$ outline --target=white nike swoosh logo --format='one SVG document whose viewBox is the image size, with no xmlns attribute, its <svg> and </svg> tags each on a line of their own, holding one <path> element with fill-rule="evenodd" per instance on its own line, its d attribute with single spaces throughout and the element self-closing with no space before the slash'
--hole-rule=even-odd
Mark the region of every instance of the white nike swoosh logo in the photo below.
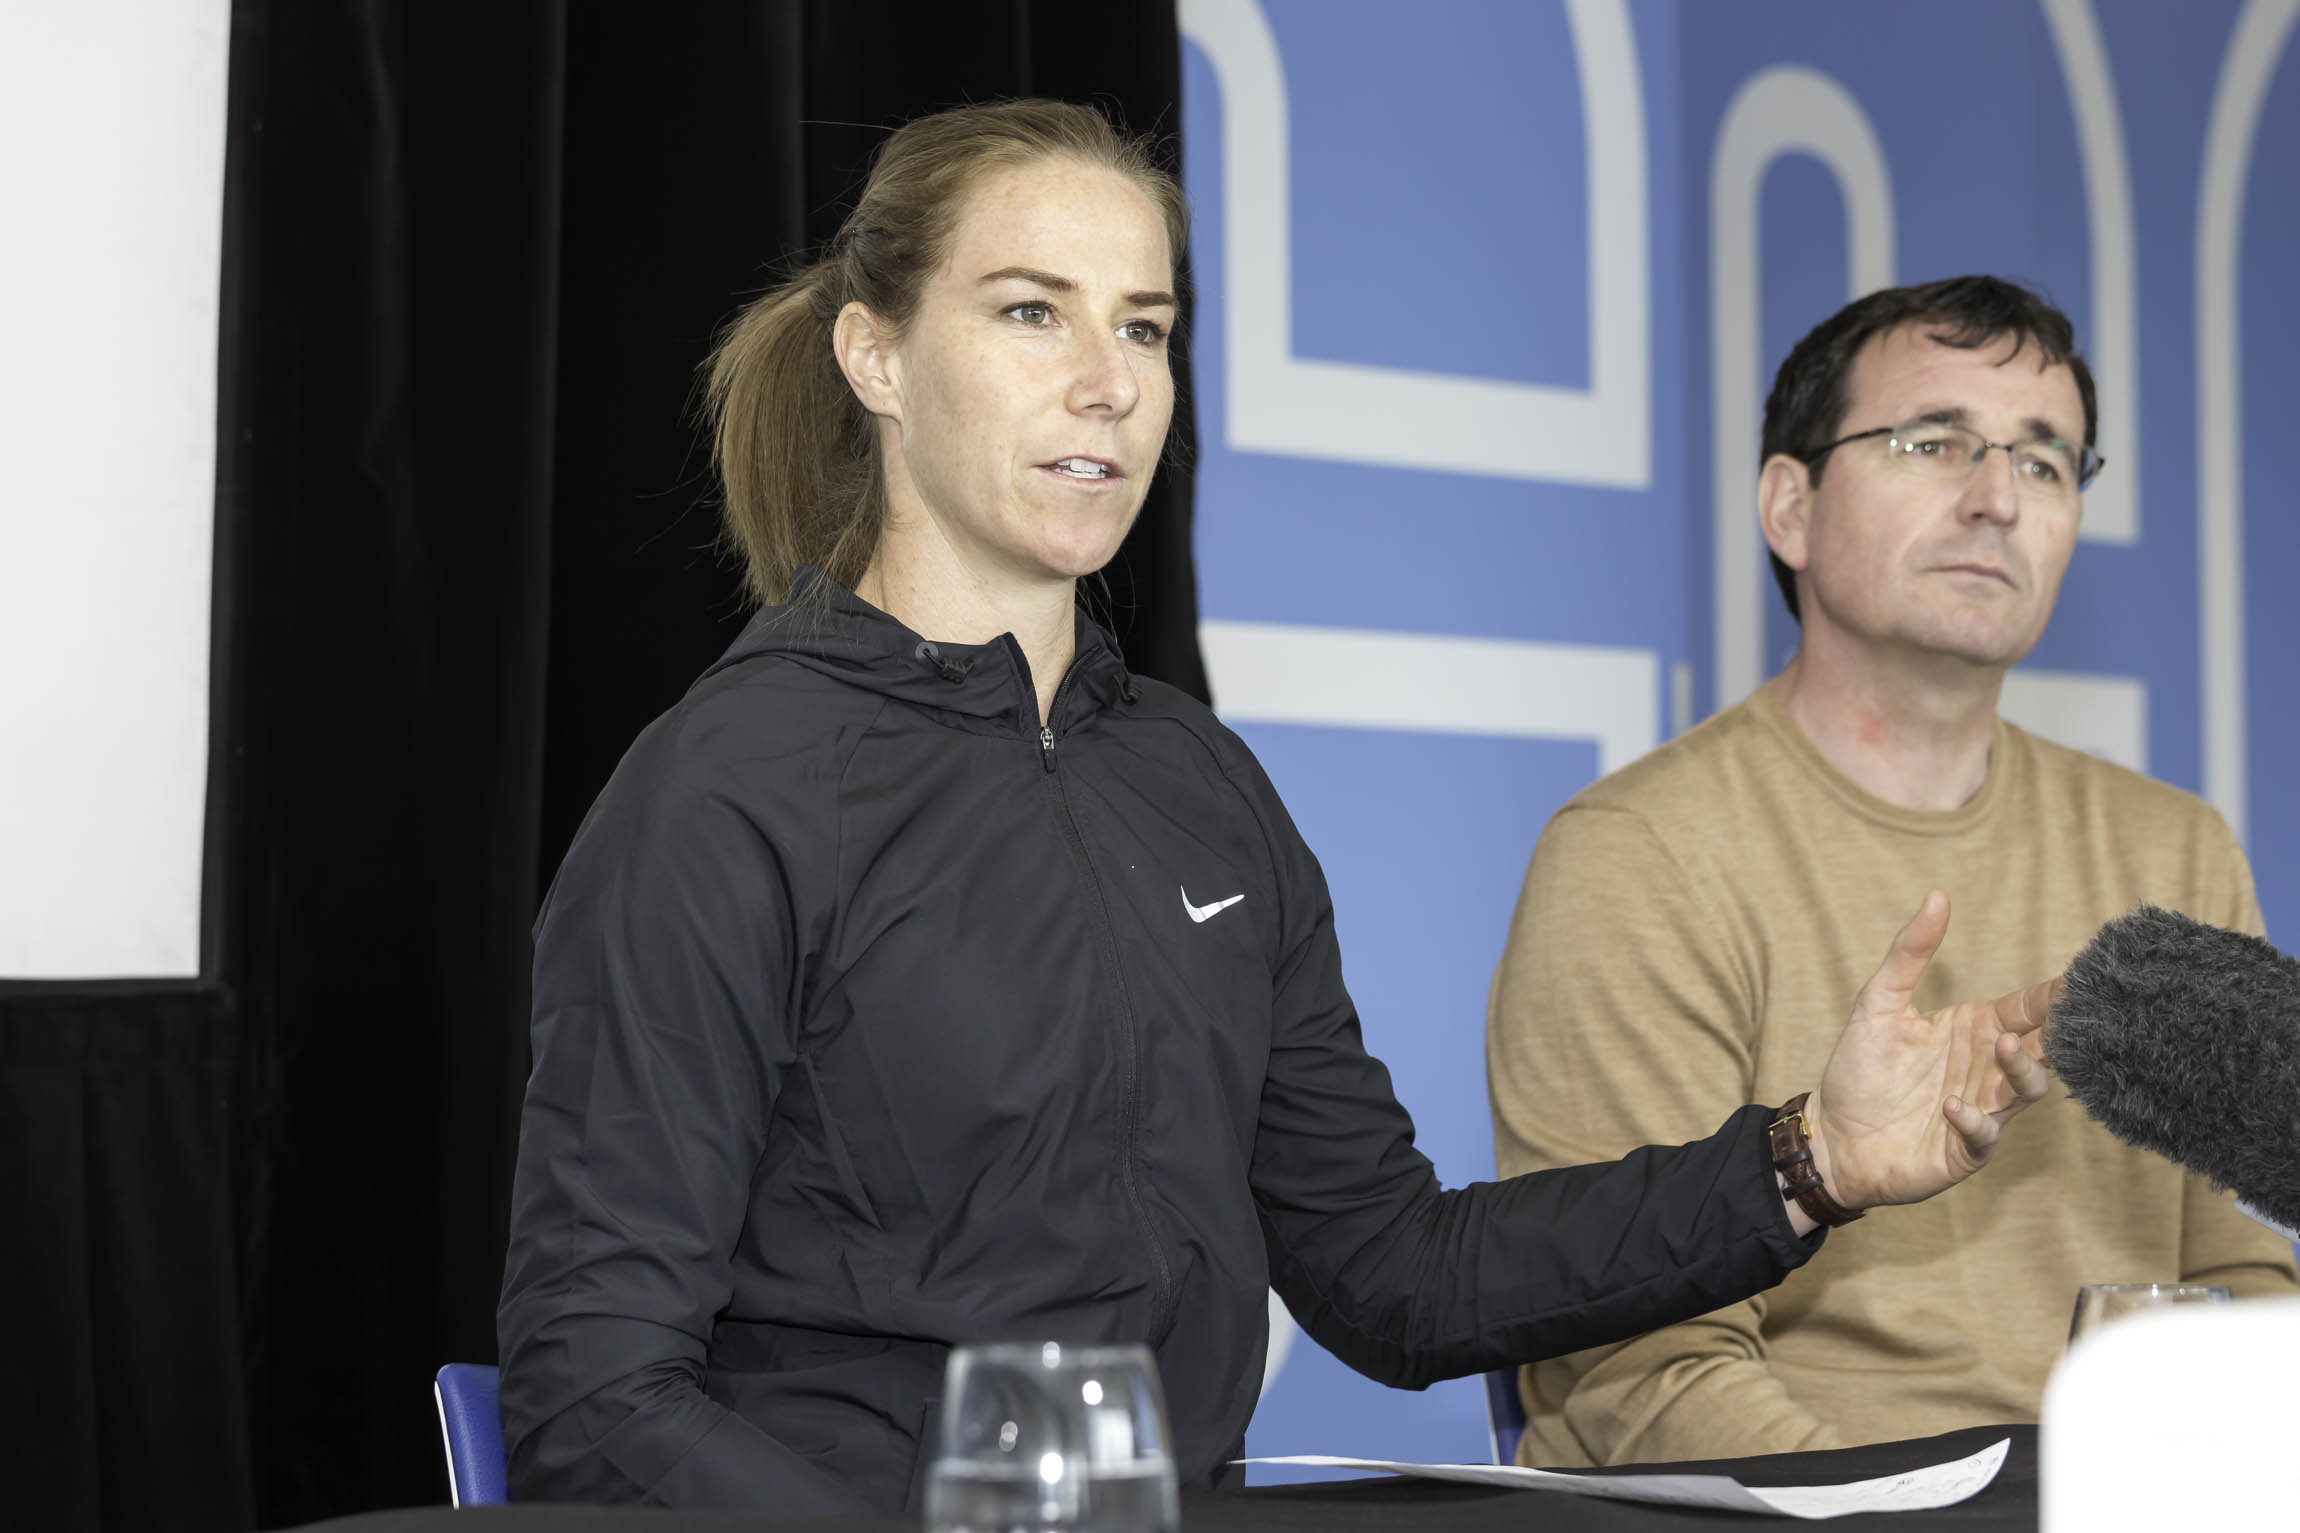
<svg viewBox="0 0 2300 1533">
<path fill-rule="evenodd" d="M 1185 909 L 1194 923 L 1202 923 L 1221 911 L 1243 900 L 1242 893 L 1202 906 L 1196 905 L 1189 901 L 1185 887 L 1178 886 Z"/>
</svg>

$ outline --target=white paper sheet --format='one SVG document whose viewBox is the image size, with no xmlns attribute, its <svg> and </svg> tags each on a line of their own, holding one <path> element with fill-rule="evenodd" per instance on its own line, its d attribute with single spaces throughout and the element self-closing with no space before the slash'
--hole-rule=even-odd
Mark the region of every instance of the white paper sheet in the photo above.
<svg viewBox="0 0 2300 1533">
<path fill-rule="evenodd" d="M 1247 1459 L 1243 1462 L 1352 1469 L 1466 1483 L 1550 1490 L 1595 1497 L 1714 1508 L 1818 1520 L 1860 1512 L 1932 1509 L 1964 1501 L 1992 1482 L 2010 1449 L 2006 1438 L 1965 1458 L 1889 1476 L 1833 1486 L 1749 1488 L 1727 1476 L 1686 1474 L 1599 1476 L 1494 1465 L 1432 1465 L 1315 1455 Z"/>
</svg>

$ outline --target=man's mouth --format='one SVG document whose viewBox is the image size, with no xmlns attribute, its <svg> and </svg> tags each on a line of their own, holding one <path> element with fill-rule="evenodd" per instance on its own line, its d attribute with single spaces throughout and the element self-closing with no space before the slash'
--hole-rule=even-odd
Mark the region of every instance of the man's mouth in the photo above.
<svg viewBox="0 0 2300 1533">
<path fill-rule="evenodd" d="M 1961 562 L 1940 567 L 1942 572 L 1965 575 L 1988 579 L 2010 586 L 2014 583 L 2004 569 L 1991 564 Z"/>
</svg>

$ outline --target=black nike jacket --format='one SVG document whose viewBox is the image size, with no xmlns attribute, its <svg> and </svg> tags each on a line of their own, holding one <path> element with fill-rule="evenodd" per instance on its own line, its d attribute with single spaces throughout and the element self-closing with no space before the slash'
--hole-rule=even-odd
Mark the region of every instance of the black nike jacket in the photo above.
<svg viewBox="0 0 2300 1533">
<path fill-rule="evenodd" d="M 1443 1191 L 1382 1066 L 1364 1050 L 1320 870 L 1249 751 L 1197 701 L 1126 671 L 1107 636 L 1085 620 L 1045 728 L 1016 642 L 939 648 L 811 573 L 793 605 L 765 610 L 679 704 L 640 735 L 575 839 L 536 927 L 532 1045 L 499 1326 L 502 1406 L 514 1498 L 832 1511 L 917 1503 L 947 1348 L 973 1339 L 1145 1342 L 1158 1358 L 1184 1483 L 1214 1483 L 1240 1449 L 1262 1372 L 1271 1285 L 1311 1337 L 1371 1378 L 1406 1387 L 1615 1340 L 1734 1302 L 1776 1282 L 1814 1249 L 1787 1224 L 1756 1107 L 1738 1113 L 1711 1139 L 1602 1164 Z"/>
</svg>

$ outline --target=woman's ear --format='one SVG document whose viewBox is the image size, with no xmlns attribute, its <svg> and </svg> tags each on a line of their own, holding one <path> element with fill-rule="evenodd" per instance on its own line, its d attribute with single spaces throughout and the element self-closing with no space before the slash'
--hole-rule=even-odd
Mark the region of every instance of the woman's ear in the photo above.
<svg viewBox="0 0 2300 1533">
<path fill-rule="evenodd" d="M 1802 572 L 1808 565 L 1810 522 L 1814 492 L 1809 465 L 1779 452 L 1766 461 L 1760 473 L 1759 506 L 1762 531 L 1772 552 L 1793 571 Z"/>
<path fill-rule="evenodd" d="M 899 364 L 889 327 L 861 302 L 850 302 L 843 307 L 833 325 L 832 344 L 834 356 L 855 395 L 870 413 L 899 421 L 902 417 L 899 386 Z"/>
</svg>

